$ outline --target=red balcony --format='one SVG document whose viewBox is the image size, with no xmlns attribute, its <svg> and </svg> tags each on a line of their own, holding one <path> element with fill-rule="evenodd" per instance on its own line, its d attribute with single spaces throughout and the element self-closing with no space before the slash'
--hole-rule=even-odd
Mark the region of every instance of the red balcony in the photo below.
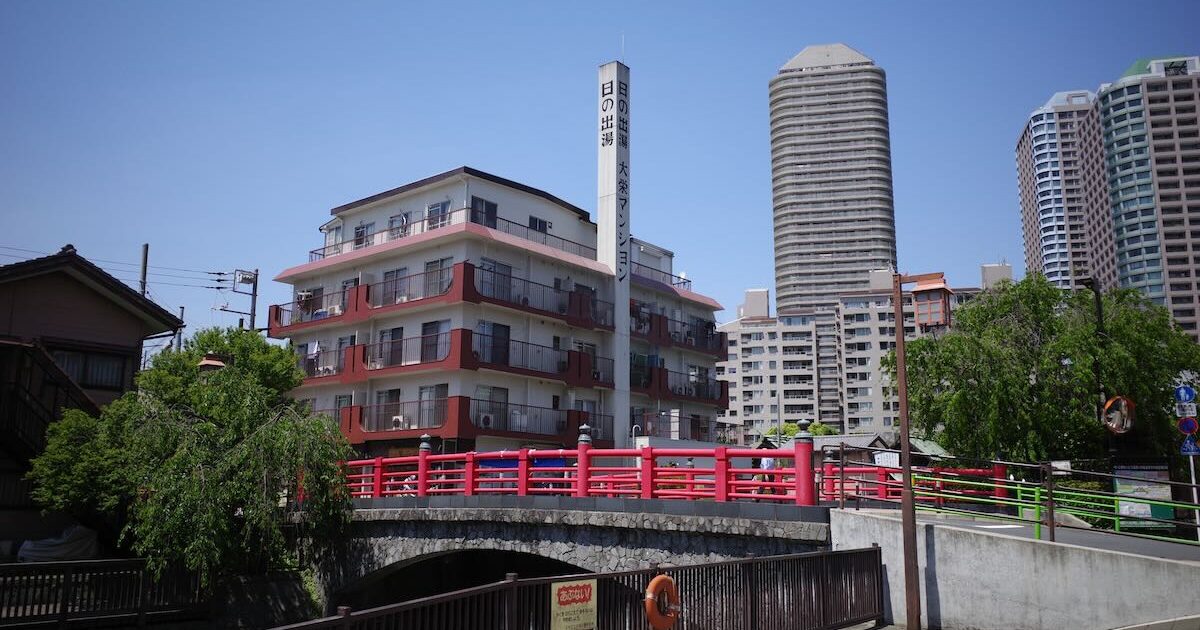
<svg viewBox="0 0 1200 630">
<path fill-rule="evenodd" d="M 483 368 L 534 377 L 555 379 L 573 386 L 613 386 L 613 363 L 611 359 L 595 357 L 581 351 L 568 351 L 500 337 L 476 334 L 469 330 L 454 329 L 444 333 L 384 341 L 368 345 L 353 345 L 338 352 L 322 351 L 299 358 L 300 365 L 306 376 L 304 385 L 315 385 L 329 382 L 348 383 L 361 382 L 371 378 L 409 373 L 460 369 L 473 370 Z"/>
<path fill-rule="evenodd" d="M 728 382 L 702 376 L 672 371 L 665 371 L 667 390 L 671 398 L 679 400 L 689 400 L 706 404 L 719 404 L 723 409 L 728 398 Z"/>
<path fill-rule="evenodd" d="M 496 271 L 478 268 L 469 263 L 465 263 L 465 271 L 468 278 L 473 279 L 473 290 L 466 297 L 467 301 L 492 303 L 545 317 L 551 317 L 562 320 L 574 327 L 611 330 L 613 326 L 613 304 L 595 297 L 594 291 L 558 288 Z"/>
<path fill-rule="evenodd" d="M 380 441 L 417 440 L 424 434 L 443 439 L 472 439 L 481 436 L 496 436 L 530 440 L 548 440 L 567 445 L 574 443 L 579 434 L 579 426 L 586 423 L 593 426 L 593 440 L 612 444 L 612 417 L 580 411 L 555 409 L 526 405 L 473 399 L 463 396 L 452 396 L 447 398 L 418 401 L 405 401 L 365 406 L 349 406 L 337 411 L 337 417 L 343 433 L 352 444 Z"/>
<path fill-rule="evenodd" d="M 449 269 L 442 269 L 385 280 L 374 284 L 355 287 L 329 295 L 303 297 L 292 303 L 271 306 L 269 310 L 269 331 L 272 338 L 285 338 L 303 330 L 338 324 L 358 323 L 380 314 L 423 307 L 433 304 L 470 303 L 490 303 L 539 316 L 556 318 L 578 328 L 611 330 L 613 325 L 613 304 L 596 298 L 590 291 L 567 291 L 504 274 L 477 268 L 469 262 L 459 262 Z"/>
<path fill-rule="evenodd" d="M 472 357 L 479 367 L 534 376 L 548 376 L 566 381 L 572 380 L 568 375 L 572 373 L 570 362 L 571 357 L 568 351 L 492 335 L 472 334 Z"/>
<path fill-rule="evenodd" d="M 687 322 L 671 319 L 664 315 L 653 312 L 653 304 L 630 300 L 630 335 L 660 347 L 676 347 L 706 353 L 723 360 L 726 354 L 727 334 L 715 331 L 716 322 L 700 321 Z"/>
</svg>

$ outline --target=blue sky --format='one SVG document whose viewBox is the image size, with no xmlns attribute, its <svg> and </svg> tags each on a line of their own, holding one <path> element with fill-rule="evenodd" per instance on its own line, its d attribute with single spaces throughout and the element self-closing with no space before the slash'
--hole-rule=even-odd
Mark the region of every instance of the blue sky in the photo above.
<svg viewBox="0 0 1200 630">
<path fill-rule="evenodd" d="M 447 3 L 371 2 L 40 2 L 9 0 L 0 4 L 0 244 L 0 261 L 73 243 L 87 257 L 136 264 L 143 241 L 151 243 L 151 265 L 204 271 L 259 267 L 267 277 L 306 258 L 331 207 L 464 164 L 539 187 L 592 211 L 595 206 L 594 96 L 596 67 L 622 53 L 633 74 L 633 234 L 676 251 L 676 266 L 727 307 L 728 320 L 746 287 L 773 287 L 767 81 L 790 57 L 809 44 L 845 42 L 876 60 L 888 74 L 900 267 L 911 272 L 945 270 L 954 284 L 977 285 L 979 263 L 1005 259 L 1023 272 L 1013 148 L 1025 116 L 1056 91 L 1095 87 L 1118 77 L 1137 57 L 1200 52 L 1200 2 L 1026 2 Z M 184 303 L 190 327 L 237 321 L 211 307 L 240 299 L 177 284 L 207 284 L 173 275 L 196 275 L 159 268 L 151 283 L 152 295 L 173 310 Z M 267 282 L 260 308 L 289 299 L 286 287 Z M 136 266 L 103 263 L 123 278 L 136 278 Z"/>
</svg>

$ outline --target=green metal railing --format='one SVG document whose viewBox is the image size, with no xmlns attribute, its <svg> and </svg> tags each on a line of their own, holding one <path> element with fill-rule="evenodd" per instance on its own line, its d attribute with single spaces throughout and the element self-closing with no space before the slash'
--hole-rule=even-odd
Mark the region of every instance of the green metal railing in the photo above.
<svg viewBox="0 0 1200 630">
<path fill-rule="evenodd" d="M 913 494 L 917 510 L 922 512 L 1032 524 L 1035 538 L 1054 541 L 1056 528 L 1077 529 L 1200 546 L 1200 503 L 1096 489 L 1081 489 L 1063 485 L 1085 481 L 1115 486 L 1119 480 L 1153 484 L 1177 493 L 1190 495 L 1194 486 L 1186 483 L 1075 469 L 1057 468 L 1047 463 L 1036 464 L 996 461 L 980 462 L 961 458 L 929 456 L 930 466 L 913 466 Z M 846 447 L 827 446 L 822 449 L 825 463 L 818 483 L 822 499 L 844 506 L 847 501 L 899 504 L 902 486 L 899 466 L 873 465 L 845 461 Z M 1171 518 L 1150 515 L 1121 513 L 1122 502 L 1170 510 Z M 854 450 L 872 453 L 897 453 L 893 450 L 859 447 Z M 1062 522 L 1062 515 L 1069 515 L 1087 524 Z"/>
</svg>

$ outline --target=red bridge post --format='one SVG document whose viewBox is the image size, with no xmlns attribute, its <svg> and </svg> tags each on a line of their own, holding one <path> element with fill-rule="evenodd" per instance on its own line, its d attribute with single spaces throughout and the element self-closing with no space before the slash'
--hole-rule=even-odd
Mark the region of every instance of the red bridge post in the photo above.
<svg viewBox="0 0 1200 630">
<path fill-rule="evenodd" d="M 591 446 L 590 427 L 585 424 L 579 427 L 580 433 L 577 444 L 577 453 L 575 487 L 574 496 L 584 498 L 588 496 L 590 483 L 590 458 L 589 451 Z"/>
<path fill-rule="evenodd" d="M 431 437 L 429 434 L 422 434 L 420 446 L 419 444 L 417 467 L 417 496 L 422 497 L 428 496 L 429 482 L 429 475 L 427 458 L 432 449 L 430 441 Z"/>
<path fill-rule="evenodd" d="M 805 426 L 793 443 L 795 475 L 794 476 L 796 503 L 803 506 L 816 506 L 813 464 L 813 441 Z"/>
</svg>

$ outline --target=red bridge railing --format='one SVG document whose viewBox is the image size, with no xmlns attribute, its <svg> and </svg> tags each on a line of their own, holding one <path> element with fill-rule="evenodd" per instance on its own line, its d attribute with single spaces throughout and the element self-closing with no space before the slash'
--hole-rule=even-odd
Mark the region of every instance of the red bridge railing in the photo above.
<svg viewBox="0 0 1200 630">
<path fill-rule="evenodd" d="M 594 449 L 585 441 L 573 449 L 535 450 L 433 454 L 425 442 L 416 456 L 372 458 L 345 462 L 349 489 L 354 498 L 508 495 L 523 496 L 558 496 L 727 501 L 756 501 L 816 506 L 816 494 L 811 443 L 798 443 L 797 450 L 753 449 L 720 447 L 703 449 L 645 447 L 638 449 Z M 773 459 L 774 467 L 762 468 L 764 458 Z"/>
</svg>

